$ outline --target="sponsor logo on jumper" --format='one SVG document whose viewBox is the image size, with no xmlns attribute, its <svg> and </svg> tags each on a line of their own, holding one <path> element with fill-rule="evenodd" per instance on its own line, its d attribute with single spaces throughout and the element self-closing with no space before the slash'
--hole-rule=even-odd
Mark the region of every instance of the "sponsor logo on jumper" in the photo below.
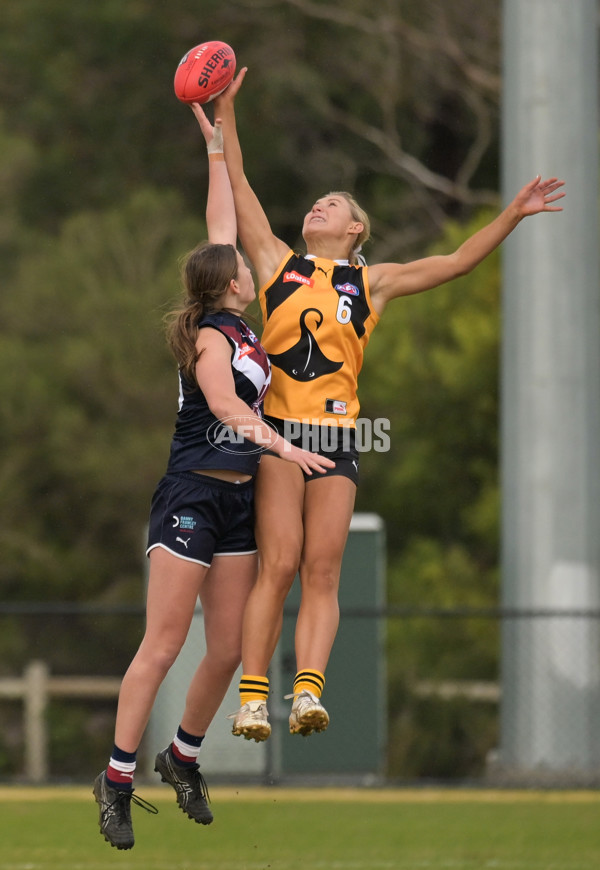
<svg viewBox="0 0 600 870">
<path fill-rule="evenodd" d="M 283 276 L 283 283 L 290 282 L 300 283 L 310 287 L 314 287 L 314 280 L 306 276 L 302 275 L 295 271 L 285 272 Z"/>
<path fill-rule="evenodd" d="M 239 346 L 238 359 L 252 353 L 254 351 L 254 347 L 251 345 L 245 344 Z"/>
<path fill-rule="evenodd" d="M 342 292 L 354 296 L 359 296 L 359 291 L 358 287 L 348 282 L 344 283 L 335 285 L 335 291 Z"/>
<path fill-rule="evenodd" d="M 347 415 L 347 402 L 340 400 L 335 400 L 327 399 L 325 403 L 325 412 L 334 414 L 339 415 Z"/>
</svg>

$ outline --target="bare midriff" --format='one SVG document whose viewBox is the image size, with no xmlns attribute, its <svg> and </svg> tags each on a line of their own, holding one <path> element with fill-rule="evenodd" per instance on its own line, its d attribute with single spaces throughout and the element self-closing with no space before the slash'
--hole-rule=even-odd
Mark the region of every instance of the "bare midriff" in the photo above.
<svg viewBox="0 0 600 870">
<path fill-rule="evenodd" d="M 237 483 L 243 483 L 249 481 L 252 476 L 247 474 L 243 474 L 229 469 L 205 469 L 199 470 L 195 469 L 194 473 L 216 478 L 230 482 Z"/>
</svg>

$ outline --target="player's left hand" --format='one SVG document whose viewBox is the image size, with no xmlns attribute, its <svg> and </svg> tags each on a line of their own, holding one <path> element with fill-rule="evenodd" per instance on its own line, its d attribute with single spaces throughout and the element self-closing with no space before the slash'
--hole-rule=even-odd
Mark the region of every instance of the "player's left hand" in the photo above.
<svg viewBox="0 0 600 870">
<path fill-rule="evenodd" d="M 564 185 L 564 181 L 559 180 L 555 177 L 543 181 L 540 175 L 522 188 L 515 198 L 514 203 L 522 217 L 533 215 L 542 212 L 552 212 L 563 211 L 562 206 L 554 206 L 550 204 L 566 196 L 564 191 L 555 192 Z"/>
</svg>

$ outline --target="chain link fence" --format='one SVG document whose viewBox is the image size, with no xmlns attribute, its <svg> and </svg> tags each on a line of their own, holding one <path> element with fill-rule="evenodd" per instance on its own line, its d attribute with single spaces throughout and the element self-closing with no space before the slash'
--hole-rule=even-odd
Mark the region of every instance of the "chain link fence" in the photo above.
<svg viewBox="0 0 600 870">
<path fill-rule="evenodd" d="M 385 685 L 385 699 L 381 710 L 366 711 L 367 717 L 384 716 L 378 728 L 383 741 L 381 765 L 362 781 L 395 784 L 432 783 L 491 785 L 600 787 L 600 707 L 599 662 L 600 611 L 559 612 L 488 609 L 423 609 L 390 607 L 378 609 L 342 609 L 341 624 L 353 636 L 360 621 L 376 622 L 384 641 L 378 668 Z M 6 782 L 88 782 L 105 766 L 112 744 L 117 695 L 121 678 L 144 633 L 144 610 L 138 605 L 96 607 L 73 604 L 30 604 L 0 605 L 0 642 L 2 649 L 0 676 L 0 780 Z M 526 644 L 533 680 L 522 686 L 519 673 L 502 673 L 501 645 L 508 642 Z M 334 677 L 350 699 L 360 699 L 360 688 L 352 680 L 353 664 L 346 654 Z M 271 750 L 265 752 L 259 771 L 253 763 L 251 777 L 263 781 L 286 778 L 286 771 L 276 767 Z M 352 733 L 351 706 L 337 704 L 329 713 Z M 558 709 L 552 696 L 558 683 L 568 703 Z M 140 770 L 150 769 L 144 765 L 149 749 L 145 741 L 140 750 Z M 353 740 L 357 746 L 371 738 L 362 728 Z M 174 687 L 183 704 L 186 684 Z M 309 752 L 311 740 L 301 741 L 303 751 Z M 172 710 L 173 729 L 181 711 Z M 192 630 L 201 634 L 201 616 Z M 554 652 L 549 662 L 548 637 Z M 202 654 L 196 641 L 194 655 Z M 229 729 L 226 723 L 210 726 Z M 505 710 L 507 695 L 512 706 Z M 292 609 L 285 616 L 295 619 Z"/>
</svg>

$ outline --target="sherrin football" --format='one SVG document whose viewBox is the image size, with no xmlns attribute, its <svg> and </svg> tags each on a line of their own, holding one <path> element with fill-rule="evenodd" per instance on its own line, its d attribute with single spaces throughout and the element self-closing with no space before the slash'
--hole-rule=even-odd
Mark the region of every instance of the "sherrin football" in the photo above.
<svg viewBox="0 0 600 870">
<path fill-rule="evenodd" d="M 198 45 L 186 53 L 178 65 L 174 80 L 174 88 L 177 98 L 184 103 L 191 103 L 196 102 L 202 104 L 208 103 L 221 93 L 231 82 L 235 73 L 236 61 L 233 49 L 225 43 L 220 41 L 209 41 Z"/>
</svg>

